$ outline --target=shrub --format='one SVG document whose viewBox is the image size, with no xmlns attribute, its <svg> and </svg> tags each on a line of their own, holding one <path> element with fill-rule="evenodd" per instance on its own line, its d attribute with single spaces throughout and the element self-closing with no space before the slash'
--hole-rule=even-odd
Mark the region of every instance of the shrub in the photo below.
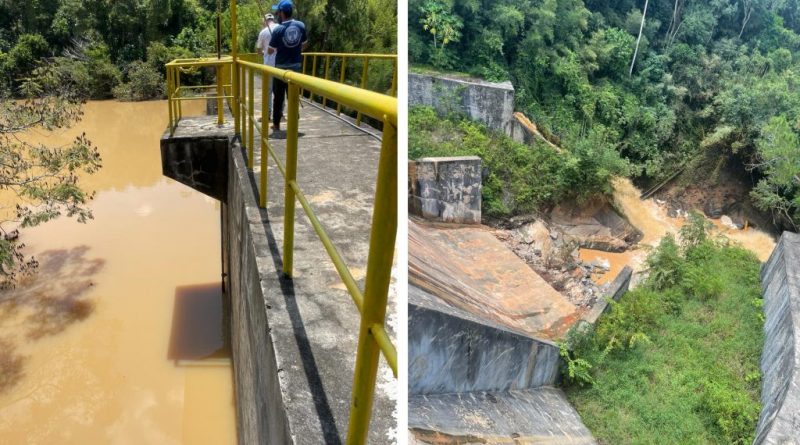
<svg viewBox="0 0 800 445">
<path fill-rule="evenodd" d="M 44 37 L 38 34 L 24 34 L 19 37 L 16 43 L 5 56 L 3 62 L 2 71 L 7 76 L 10 81 L 16 85 L 22 77 L 28 76 L 39 63 L 45 57 L 49 54 L 50 47 Z"/>
<path fill-rule="evenodd" d="M 649 274 L 648 285 L 657 290 L 661 290 L 675 285 L 680 282 L 681 270 L 681 260 L 679 248 L 672 234 L 667 234 L 660 242 L 658 247 L 651 252 L 647 258 L 646 263 L 650 270 Z"/>
<path fill-rule="evenodd" d="M 727 443 L 732 444 L 749 444 L 753 442 L 754 432 L 753 428 L 759 416 L 760 405 L 749 398 L 747 394 L 716 382 L 706 382 L 701 400 L 702 407 L 712 418 L 716 426 L 721 432 Z"/>
<path fill-rule="evenodd" d="M 150 65 L 145 62 L 139 61 L 129 63 L 127 71 L 128 82 L 118 85 L 113 91 L 115 97 L 121 100 L 136 101 L 163 98 L 165 91 L 165 82 L 162 76 Z"/>
</svg>

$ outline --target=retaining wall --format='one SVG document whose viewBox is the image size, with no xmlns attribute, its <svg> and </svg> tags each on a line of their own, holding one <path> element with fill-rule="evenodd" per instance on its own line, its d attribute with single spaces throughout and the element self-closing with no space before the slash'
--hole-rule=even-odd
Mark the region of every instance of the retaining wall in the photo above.
<svg viewBox="0 0 800 445">
<path fill-rule="evenodd" d="M 426 105 L 432 107 L 442 114 L 459 113 L 466 115 L 472 120 L 483 123 L 490 129 L 508 134 L 507 126 L 511 123 L 514 109 L 514 88 L 510 81 L 499 83 L 488 82 L 478 79 L 441 74 L 430 74 L 408 73 L 408 94 L 409 106 L 420 105 Z"/>
<path fill-rule="evenodd" d="M 536 388 L 557 383 L 560 358 L 558 346 L 549 341 L 536 339 L 478 319 L 463 311 L 445 304 L 415 286 L 409 286 L 408 335 L 409 395 L 422 395 Z"/>
<path fill-rule="evenodd" d="M 762 410 L 759 420 L 754 444 L 796 445 L 800 443 L 800 354 L 800 272 L 800 235 L 788 232 L 784 232 L 769 259 L 762 267 L 761 275 L 764 297 L 765 327 L 765 343 L 761 359 L 762 383 Z"/>
</svg>

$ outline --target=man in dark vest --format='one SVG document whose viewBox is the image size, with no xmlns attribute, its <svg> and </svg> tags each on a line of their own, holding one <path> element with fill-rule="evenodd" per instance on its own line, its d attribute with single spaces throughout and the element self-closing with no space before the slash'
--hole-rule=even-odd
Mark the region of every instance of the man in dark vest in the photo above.
<svg viewBox="0 0 800 445">
<path fill-rule="evenodd" d="M 293 19 L 293 4 L 291 0 L 283 0 L 273 7 L 280 25 L 273 30 L 271 39 L 267 50 L 270 55 L 276 52 L 275 64 L 277 68 L 300 72 L 302 67 L 302 51 L 308 46 L 308 41 L 305 26 L 302 22 Z M 273 82 L 274 99 L 272 108 L 273 120 L 273 132 L 280 131 L 280 124 L 284 102 L 288 87 L 287 83 L 277 78 Z"/>
</svg>

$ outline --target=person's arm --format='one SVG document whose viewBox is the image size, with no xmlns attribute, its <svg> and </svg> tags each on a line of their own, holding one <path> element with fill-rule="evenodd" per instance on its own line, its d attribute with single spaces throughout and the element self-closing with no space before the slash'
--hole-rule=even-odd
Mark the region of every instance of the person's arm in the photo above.
<svg viewBox="0 0 800 445">
<path fill-rule="evenodd" d="M 259 33 L 256 44 L 256 47 L 257 53 L 263 55 L 264 53 L 264 40 L 263 33 Z"/>
<path fill-rule="evenodd" d="M 267 50 L 267 54 L 271 55 L 275 53 L 277 46 L 273 46 L 273 45 L 277 45 L 277 39 L 275 29 L 273 29 L 271 35 Z"/>
<path fill-rule="evenodd" d="M 308 40 L 307 40 L 302 43 L 302 49 L 304 52 L 307 48 L 309 44 Z"/>
<path fill-rule="evenodd" d="M 276 48 L 270 46 L 269 48 L 268 46 L 267 53 L 268 55 L 272 55 L 276 50 Z"/>
</svg>

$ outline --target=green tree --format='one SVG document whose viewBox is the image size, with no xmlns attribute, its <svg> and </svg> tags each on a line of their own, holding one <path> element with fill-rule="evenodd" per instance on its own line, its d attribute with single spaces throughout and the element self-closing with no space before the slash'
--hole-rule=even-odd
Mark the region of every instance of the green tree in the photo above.
<svg viewBox="0 0 800 445">
<path fill-rule="evenodd" d="M 16 199 L 2 210 L 0 225 L 0 288 L 13 286 L 18 276 L 33 271 L 37 265 L 35 259 L 25 257 L 21 249 L 23 245 L 17 241 L 17 229 L 38 225 L 63 215 L 85 222 L 93 216 L 86 203 L 93 196 L 82 187 L 81 176 L 93 173 L 101 167 L 101 159 L 97 150 L 83 134 L 70 144 L 60 147 L 28 142 L 24 135 L 34 129 L 52 130 L 67 127 L 78 121 L 81 115 L 81 97 L 73 91 L 53 67 L 44 66 L 34 70 L 33 76 L 24 80 L 21 87 L 25 100 L 11 100 L 7 91 L 0 92 L 0 162 L 0 190 Z"/>
</svg>

